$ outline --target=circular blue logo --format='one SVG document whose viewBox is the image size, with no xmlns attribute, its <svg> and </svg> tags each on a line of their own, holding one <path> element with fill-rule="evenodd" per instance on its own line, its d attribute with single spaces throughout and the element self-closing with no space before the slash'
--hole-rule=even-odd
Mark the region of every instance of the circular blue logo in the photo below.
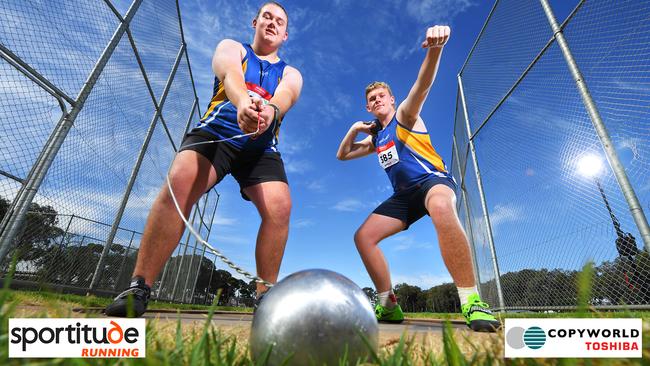
<svg viewBox="0 0 650 366">
<path fill-rule="evenodd" d="M 532 349 L 539 349 L 545 344 L 546 340 L 546 335 L 543 329 L 539 327 L 535 326 L 529 328 L 525 331 L 523 336 L 525 345 Z"/>
</svg>

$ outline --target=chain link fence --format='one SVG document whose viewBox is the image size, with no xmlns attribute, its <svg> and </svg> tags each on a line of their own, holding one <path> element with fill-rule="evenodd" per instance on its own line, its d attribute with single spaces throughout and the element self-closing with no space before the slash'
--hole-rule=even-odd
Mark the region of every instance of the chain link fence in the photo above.
<svg viewBox="0 0 650 366">
<path fill-rule="evenodd" d="M 598 308 L 650 308 L 650 232 L 645 214 L 650 210 L 650 23 L 650 2 L 634 0 L 581 0 L 566 19 L 556 20 L 548 0 L 497 0 L 460 74 L 454 134 L 452 171 L 463 187 L 457 203 L 461 219 L 470 237 L 480 290 L 484 299 L 502 309 L 563 309 L 577 306 L 577 276 L 586 262 L 593 262 L 591 305 Z"/>
<path fill-rule="evenodd" d="M 5 276 L 12 258 L 17 258 L 16 273 L 11 286 L 48 289 L 84 294 L 114 295 L 127 286 L 134 267 L 148 211 L 165 179 L 167 170 L 186 130 L 199 121 L 200 113 L 184 39 L 178 3 L 172 0 L 135 0 L 121 12 L 108 0 L 51 3 L 35 1 L 0 1 L 0 138 L 0 244 L 1 276 Z M 186 233 L 152 289 L 159 300 L 183 302 L 210 303 L 224 278 L 233 282 L 216 267 L 216 258 Z M 204 238 L 209 237 L 219 198 L 218 192 L 212 190 L 202 198 L 191 213 L 191 223 Z M 250 285 L 244 284 L 234 297 L 246 297 Z"/>
</svg>

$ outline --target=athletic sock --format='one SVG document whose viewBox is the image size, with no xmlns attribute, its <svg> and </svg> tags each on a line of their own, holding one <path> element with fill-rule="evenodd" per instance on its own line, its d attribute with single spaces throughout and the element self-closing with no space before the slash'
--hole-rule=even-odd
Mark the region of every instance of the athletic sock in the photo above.
<svg viewBox="0 0 650 366">
<path fill-rule="evenodd" d="M 463 304 L 467 304 L 469 301 L 469 296 L 473 294 L 478 294 L 478 291 L 476 286 L 472 286 L 474 287 L 457 287 L 458 293 L 460 299 L 460 303 Z"/>
<path fill-rule="evenodd" d="M 389 309 L 391 309 L 397 306 L 397 300 L 395 295 L 391 290 L 384 292 L 378 294 L 379 304 Z"/>
</svg>

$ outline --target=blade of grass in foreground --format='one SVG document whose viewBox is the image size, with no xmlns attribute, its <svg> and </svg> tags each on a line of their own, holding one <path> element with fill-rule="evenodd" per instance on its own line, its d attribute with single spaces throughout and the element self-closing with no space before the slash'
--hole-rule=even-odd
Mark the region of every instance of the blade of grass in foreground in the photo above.
<svg viewBox="0 0 650 366">
<path fill-rule="evenodd" d="M 592 287 L 593 273 L 594 271 L 592 262 L 587 262 L 583 267 L 582 271 L 579 274 L 577 280 L 577 291 L 578 289 L 577 305 L 578 317 L 585 317 L 588 315 L 590 308 L 590 303 Z"/>
<path fill-rule="evenodd" d="M 453 332 L 450 321 L 446 321 L 444 325 L 443 332 L 443 344 L 444 356 L 446 361 L 448 365 L 457 366 L 463 366 L 468 365 L 460 349 L 453 336 Z"/>
</svg>

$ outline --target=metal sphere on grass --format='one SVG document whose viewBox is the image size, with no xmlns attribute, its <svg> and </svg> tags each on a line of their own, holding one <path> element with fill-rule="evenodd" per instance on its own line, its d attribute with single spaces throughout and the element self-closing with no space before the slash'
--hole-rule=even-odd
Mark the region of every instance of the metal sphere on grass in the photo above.
<svg viewBox="0 0 650 366">
<path fill-rule="evenodd" d="M 339 361 L 344 358 L 349 362 L 355 363 L 357 359 L 366 360 L 372 350 L 376 353 L 378 340 L 378 325 L 369 300 L 363 291 L 351 280 L 333 271 L 318 269 L 313 269 L 294 273 L 276 284 L 265 294 L 253 318 L 250 342 L 251 352 L 254 360 L 258 361 L 268 357 L 268 365 L 279 365 L 288 360 L 287 365 L 339 365 Z"/>
</svg>

